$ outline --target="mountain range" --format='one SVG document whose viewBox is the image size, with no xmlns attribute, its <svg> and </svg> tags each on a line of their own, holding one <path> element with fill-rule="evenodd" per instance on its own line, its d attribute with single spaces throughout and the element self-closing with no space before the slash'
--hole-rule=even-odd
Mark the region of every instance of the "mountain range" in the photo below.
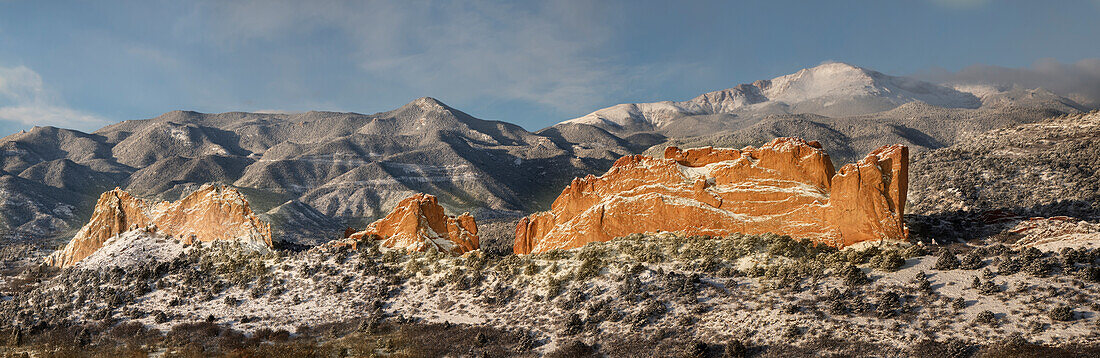
<svg viewBox="0 0 1100 358">
<path fill-rule="evenodd" d="M 10 240 L 35 240 L 68 236 L 88 218 L 98 195 L 117 186 L 146 199 L 176 200 L 211 182 L 231 185 L 246 195 L 258 214 L 272 223 L 275 239 L 313 245 L 340 236 L 346 226 L 361 227 L 391 210 L 400 200 L 420 191 L 435 196 L 450 213 L 471 212 L 479 218 L 510 220 L 549 207 L 550 202 L 572 178 L 604 172 L 622 155 L 662 152 L 668 145 L 738 147 L 763 144 L 776 137 L 795 136 L 820 141 L 838 164 L 850 162 L 874 148 L 899 142 L 918 152 L 949 147 L 981 133 L 1087 109 L 1073 101 L 1041 89 L 999 89 L 986 86 L 955 85 L 951 87 L 886 74 L 842 63 L 828 63 L 784 76 L 704 94 L 689 100 L 616 105 L 533 132 L 508 122 L 481 120 L 426 96 L 391 111 L 373 114 L 314 112 L 287 114 L 229 112 L 210 114 L 176 110 L 154 118 L 121 122 L 89 133 L 43 126 L 0 138 L 0 231 Z"/>
</svg>

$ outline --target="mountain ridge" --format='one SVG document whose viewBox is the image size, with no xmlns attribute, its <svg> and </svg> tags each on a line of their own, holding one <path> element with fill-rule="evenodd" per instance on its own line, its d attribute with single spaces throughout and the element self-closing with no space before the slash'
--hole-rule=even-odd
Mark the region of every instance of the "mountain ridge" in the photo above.
<svg viewBox="0 0 1100 358">
<path fill-rule="evenodd" d="M 274 219 L 279 224 L 272 230 L 289 240 L 312 244 L 339 236 L 345 226 L 360 227 L 387 214 L 401 199 L 418 192 L 432 194 L 449 212 L 469 211 L 480 218 L 512 218 L 547 209 L 562 187 L 575 177 L 603 173 L 620 157 L 633 154 L 659 155 L 666 146 L 713 146 L 739 148 L 789 136 L 808 138 L 823 142 L 838 163 L 852 162 L 876 147 L 900 143 L 917 152 L 946 147 L 973 134 L 1081 111 L 1077 103 L 1043 90 L 981 88 L 980 96 L 967 92 L 845 64 L 830 63 L 771 79 L 705 93 L 683 102 L 657 102 L 650 107 L 666 117 L 645 118 L 647 104 L 622 104 L 611 107 L 645 120 L 622 126 L 580 123 L 572 120 L 532 132 L 510 122 L 480 119 L 431 97 L 420 97 L 391 110 L 371 114 L 321 111 L 274 113 L 170 111 L 152 118 L 122 121 L 88 133 L 53 127 L 41 127 L 0 138 L 0 205 L 7 207 L 0 232 L 7 236 L 48 237 L 72 231 L 102 192 L 117 185 L 142 198 L 177 200 L 209 182 L 238 187 L 253 203 L 258 215 Z M 868 105 L 831 104 L 868 114 L 840 116 L 815 110 L 832 98 L 852 99 Z M 881 98 L 868 100 L 857 94 L 878 94 Z M 690 109 L 678 108 L 675 103 L 691 102 Z"/>
<path fill-rule="evenodd" d="M 912 101 L 920 101 L 947 108 L 976 108 L 981 104 L 977 96 L 951 88 L 909 78 L 892 76 L 849 64 L 834 62 L 800 70 L 795 73 L 766 80 L 761 80 L 699 95 L 689 100 L 677 102 L 669 101 L 621 104 L 598 110 L 587 115 L 562 122 L 602 126 L 612 131 L 645 128 L 661 129 L 678 116 L 703 115 L 720 115 L 757 116 L 771 114 L 795 114 L 810 113 L 831 116 L 846 116 L 867 114 L 887 110 Z M 852 101 L 847 107 L 842 106 L 844 101 Z"/>
</svg>

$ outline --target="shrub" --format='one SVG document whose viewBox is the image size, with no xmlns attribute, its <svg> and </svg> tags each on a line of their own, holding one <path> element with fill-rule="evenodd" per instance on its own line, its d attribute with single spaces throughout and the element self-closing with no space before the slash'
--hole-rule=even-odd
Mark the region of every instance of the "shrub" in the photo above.
<svg viewBox="0 0 1100 358">
<path fill-rule="evenodd" d="M 924 246 L 915 245 L 911 245 L 904 250 L 901 254 L 906 258 L 913 258 L 923 256 L 928 254 Z"/>
<path fill-rule="evenodd" d="M 989 310 L 985 310 L 977 314 L 975 320 L 976 323 L 989 325 L 991 326 L 996 324 L 995 314 Z"/>
<path fill-rule="evenodd" d="M 826 297 L 826 309 L 829 314 L 836 315 L 842 315 L 847 313 L 848 309 L 845 297 L 838 292 L 834 292 Z"/>
<path fill-rule="evenodd" d="M 981 282 L 977 288 L 978 292 L 983 295 L 992 295 L 997 293 L 1001 291 L 1000 285 L 997 284 L 991 280 Z"/>
<path fill-rule="evenodd" d="M 532 276 L 538 273 L 538 266 L 532 261 L 528 261 L 524 268 L 523 274 L 528 276 Z"/>
<path fill-rule="evenodd" d="M 848 265 L 840 270 L 840 274 L 846 284 L 850 286 L 857 286 L 866 284 L 870 282 L 870 281 L 864 272 L 859 268 L 853 265 Z"/>
<path fill-rule="evenodd" d="M 162 311 L 157 311 L 154 315 L 154 322 L 157 323 L 165 323 L 169 321 L 170 319 L 167 314 L 166 314 Z"/>
<path fill-rule="evenodd" d="M 1069 306 L 1063 305 L 1057 305 L 1048 312 L 1049 317 L 1053 320 L 1058 321 L 1062 321 L 1066 322 L 1074 320 L 1074 315 L 1073 310 Z"/>
<path fill-rule="evenodd" d="M 961 340 L 955 339 L 950 339 L 943 342 L 928 340 L 919 342 L 910 348 L 913 357 L 933 357 L 956 358 L 963 358 L 971 356 L 974 348 Z"/>
<path fill-rule="evenodd" d="M 598 276 L 603 268 L 603 263 L 601 259 L 597 257 L 586 257 L 578 267 L 574 270 L 574 278 L 579 281 Z"/>
<path fill-rule="evenodd" d="M 1084 281 L 1093 282 L 1100 282 L 1100 267 L 1094 266 L 1090 266 L 1081 269 L 1077 271 L 1078 278 Z"/>
<path fill-rule="evenodd" d="M 1014 274 L 1022 270 L 1022 263 L 1018 260 L 1006 257 L 1002 257 L 998 266 L 998 273 L 1002 275 L 1009 275 Z"/>
<path fill-rule="evenodd" d="M 956 269 L 960 266 L 960 262 L 953 252 L 949 249 L 944 249 L 942 254 L 938 258 L 933 267 L 934 269 L 939 270 L 952 270 Z"/>
<path fill-rule="evenodd" d="M 534 348 L 537 344 L 537 342 L 532 334 L 528 333 L 520 333 L 519 341 L 517 343 L 517 350 L 520 352 L 525 352 L 529 351 Z"/>
<path fill-rule="evenodd" d="M 795 338 L 800 337 L 803 333 L 802 328 L 796 325 L 791 325 L 786 327 L 783 331 L 782 336 L 785 338 Z"/>
<path fill-rule="evenodd" d="M 578 314 L 572 313 L 563 321 L 562 326 L 562 330 L 564 334 L 569 335 L 574 335 L 579 333 L 583 330 L 584 326 L 584 322 Z"/>
<path fill-rule="evenodd" d="M 887 250 L 878 255 L 874 256 L 869 263 L 874 267 L 883 271 L 892 272 L 901 268 L 905 263 L 905 259 L 895 250 Z"/>
<path fill-rule="evenodd" d="M 1037 258 L 1032 260 L 1024 267 L 1024 271 L 1036 277 L 1047 277 L 1054 271 L 1054 261 L 1047 258 Z"/>
<path fill-rule="evenodd" d="M 725 348 L 724 357 L 733 358 L 744 358 L 749 356 L 749 349 L 741 340 L 733 339 L 727 344 Z"/>
<path fill-rule="evenodd" d="M 558 349 L 547 354 L 546 357 L 554 358 L 563 357 L 582 357 L 597 356 L 597 351 L 594 347 L 579 341 L 569 341 L 559 346 Z"/>
<path fill-rule="evenodd" d="M 966 308 L 967 304 L 965 299 L 961 297 L 957 297 L 959 298 L 955 298 L 952 302 L 952 307 L 956 310 L 962 310 Z"/>
<path fill-rule="evenodd" d="M 919 292 L 927 294 L 931 294 L 934 293 L 934 290 L 929 279 L 928 280 L 926 272 L 921 271 L 916 274 L 913 283 L 918 287 L 916 287 Z"/>
<path fill-rule="evenodd" d="M 876 304 L 877 304 L 876 313 L 880 318 L 891 318 L 897 316 L 902 308 L 901 297 L 896 292 L 890 291 L 884 291 L 886 292 L 881 292 L 877 295 Z"/>
<path fill-rule="evenodd" d="M 959 269 L 970 270 L 974 270 L 979 269 L 984 266 L 983 258 L 979 255 L 978 250 L 972 250 L 965 255 L 964 255 L 959 265 Z"/>
</svg>

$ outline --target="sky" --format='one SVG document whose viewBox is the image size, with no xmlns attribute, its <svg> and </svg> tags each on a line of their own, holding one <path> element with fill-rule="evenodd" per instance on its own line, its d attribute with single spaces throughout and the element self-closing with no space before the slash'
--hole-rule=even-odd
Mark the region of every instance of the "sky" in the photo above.
<svg viewBox="0 0 1100 358">
<path fill-rule="evenodd" d="M 0 136 L 41 124 L 89 131 L 117 121 L 150 118 L 175 109 L 207 112 L 320 110 L 374 113 L 393 109 L 418 97 L 431 96 L 479 118 L 509 121 L 532 131 L 618 103 L 689 99 L 702 93 L 787 74 L 828 61 L 841 61 L 895 75 L 919 75 L 940 80 L 992 76 L 1049 86 L 1100 88 L 1100 0 L 1064 1 L 931 0 L 894 1 L 533 1 L 529 2 L 451 1 L 82 1 L 0 0 Z M 1073 83 L 1050 83 L 1054 77 Z"/>
</svg>

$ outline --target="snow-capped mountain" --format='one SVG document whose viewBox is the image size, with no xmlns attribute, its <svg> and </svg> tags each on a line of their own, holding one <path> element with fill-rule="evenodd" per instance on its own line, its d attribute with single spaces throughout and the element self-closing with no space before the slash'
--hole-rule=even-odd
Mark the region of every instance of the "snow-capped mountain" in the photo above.
<svg viewBox="0 0 1100 358">
<path fill-rule="evenodd" d="M 756 117 L 769 114 L 796 114 L 809 113 L 831 117 L 860 115 L 893 109 L 903 104 L 916 101 L 947 108 L 977 108 L 983 104 L 974 94 L 935 84 L 905 77 L 890 76 L 879 72 L 843 63 L 827 63 L 773 79 L 756 81 L 750 84 L 743 84 L 727 89 L 706 93 L 692 99 L 680 102 L 666 101 L 651 103 L 621 104 L 598 110 L 582 117 L 569 120 L 562 123 L 595 125 L 613 132 L 650 129 L 658 130 L 671 125 L 678 119 L 687 116 L 714 115 L 732 115 L 742 117 Z"/>
</svg>

